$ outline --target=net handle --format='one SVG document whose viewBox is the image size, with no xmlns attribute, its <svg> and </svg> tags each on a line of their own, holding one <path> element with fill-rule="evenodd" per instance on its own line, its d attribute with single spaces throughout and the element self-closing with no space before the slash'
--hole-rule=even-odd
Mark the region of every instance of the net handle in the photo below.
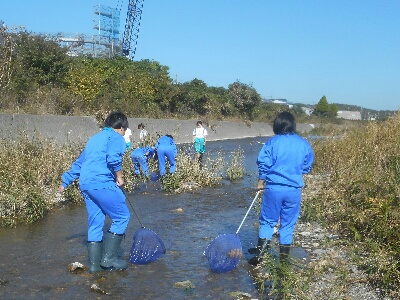
<svg viewBox="0 0 400 300">
<path fill-rule="evenodd" d="M 126 191 L 121 187 L 120 187 L 125 196 L 126 200 L 130 205 L 134 213 L 142 228 L 145 228 L 139 217 L 134 208 L 127 195 Z"/>
<path fill-rule="evenodd" d="M 258 190 L 258 191 L 246 213 L 243 219 L 236 232 L 237 235 L 242 226 L 246 218 L 255 202 L 259 195 L 261 191 L 262 190 Z"/>
</svg>

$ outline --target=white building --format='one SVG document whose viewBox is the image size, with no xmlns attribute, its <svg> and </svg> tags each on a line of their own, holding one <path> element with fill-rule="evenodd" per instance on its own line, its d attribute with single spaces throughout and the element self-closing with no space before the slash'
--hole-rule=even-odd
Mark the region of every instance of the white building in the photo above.
<svg viewBox="0 0 400 300">
<path fill-rule="evenodd" d="M 351 120 L 361 120 L 361 112 L 359 111 L 339 111 L 338 110 L 337 117 L 340 118 Z"/>
<path fill-rule="evenodd" d="M 304 111 L 303 112 L 310 116 L 312 114 L 314 110 L 314 108 L 306 107 L 302 107 L 300 108 Z"/>
<path fill-rule="evenodd" d="M 263 99 L 263 103 L 271 103 L 283 105 L 286 105 L 290 108 L 294 107 L 293 106 L 291 103 L 290 105 L 286 99 Z"/>
</svg>

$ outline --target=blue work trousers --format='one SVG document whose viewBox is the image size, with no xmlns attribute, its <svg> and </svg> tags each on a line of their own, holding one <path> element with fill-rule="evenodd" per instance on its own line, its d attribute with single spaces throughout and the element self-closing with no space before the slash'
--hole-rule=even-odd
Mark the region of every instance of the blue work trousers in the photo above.
<svg viewBox="0 0 400 300">
<path fill-rule="evenodd" d="M 103 229 L 106 215 L 108 215 L 112 221 L 109 231 L 116 234 L 124 234 L 130 218 L 130 213 L 126 203 L 125 195 L 121 189 L 116 185 L 108 188 L 88 190 L 82 191 L 88 214 L 88 242 L 97 242 L 102 241 L 103 235 Z"/>
<path fill-rule="evenodd" d="M 267 188 L 264 192 L 260 216 L 260 222 L 259 237 L 271 240 L 274 231 L 274 227 L 280 222 L 279 234 L 280 244 L 292 244 L 294 229 L 300 213 L 301 199 L 302 188 L 269 189 Z"/>
<path fill-rule="evenodd" d="M 140 168 L 141 168 L 144 175 L 148 176 L 149 174 L 149 169 L 147 159 L 148 158 L 144 155 L 138 155 L 132 157 L 132 162 L 134 166 L 134 173 L 138 175 L 140 175 Z"/>
<path fill-rule="evenodd" d="M 176 167 L 175 160 L 177 153 L 176 147 L 175 146 L 167 145 L 160 145 L 157 150 L 158 160 L 160 175 L 161 176 L 165 175 L 166 173 L 166 161 L 170 162 L 169 163 L 169 171 L 170 173 L 174 173 L 176 171 Z"/>
</svg>

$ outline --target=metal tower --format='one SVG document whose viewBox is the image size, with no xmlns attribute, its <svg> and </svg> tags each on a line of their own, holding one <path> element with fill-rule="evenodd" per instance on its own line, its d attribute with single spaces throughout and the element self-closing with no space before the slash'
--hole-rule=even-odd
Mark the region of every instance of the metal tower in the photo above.
<svg viewBox="0 0 400 300">
<path fill-rule="evenodd" d="M 120 52 L 119 28 L 120 24 L 120 11 L 116 8 L 101 5 L 97 5 L 94 10 L 94 14 L 98 15 L 98 19 L 95 24 L 93 28 L 97 30 L 98 34 L 94 37 L 98 46 L 103 46 L 109 49 L 111 58 L 116 52 Z M 115 50 L 118 49 L 118 51 Z"/>
<path fill-rule="evenodd" d="M 90 55 L 94 57 L 112 57 L 116 54 L 121 54 L 120 27 L 120 9 L 101 5 L 95 5 L 93 11 L 96 16 L 93 27 L 96 31 L 96 34 L 89 36 L 82 34 L 71 34 L 59 33 L 55 36 L 55 40 L 63 47 L 69 48 L 67 54 L 71 56 Z"/>
<path fill-rule="evenodd" d="M 122 54 L 132 60 L 134 59 L 138 39 L 140 23 L 142 12 L 144 0 L 129 0 L 129 2 L 126 20 L 124 34 L 122 44 Z"/>
</svg>

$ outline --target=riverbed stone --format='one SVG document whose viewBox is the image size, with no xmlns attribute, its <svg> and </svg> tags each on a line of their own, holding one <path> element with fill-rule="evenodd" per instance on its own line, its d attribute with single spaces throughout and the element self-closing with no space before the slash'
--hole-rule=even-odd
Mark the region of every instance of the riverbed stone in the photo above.
<svg viewBox="0 0 400 300">
<path fill-rule="evenodd" d="M 189 280 L 184 280 L 186 281 L 177 282 L 175 283 L 175 287 L 182 288 L 186 288 L 191 289 L 195 288 L 195 285 Z"/>
</svg>

